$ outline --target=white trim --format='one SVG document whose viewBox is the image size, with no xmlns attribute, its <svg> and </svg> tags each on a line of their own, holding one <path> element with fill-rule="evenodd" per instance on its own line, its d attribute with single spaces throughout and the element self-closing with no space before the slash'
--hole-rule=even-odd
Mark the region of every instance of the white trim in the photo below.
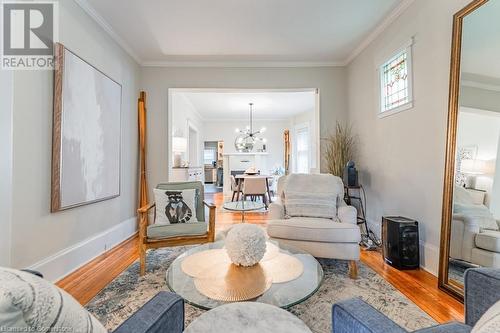
<svg viewBox="0 0 500 333">
<path fill-rule="evenodd" d="M 399 17 L 415 0 L 404 0 L 395 7 L 350 54 L 347 58 L 341 61 L 143 61 L 130 45 L 113 30 L 111 26 L 90 4 L 87 0 L 75 0 L 76 3 L 109 34 L 112 39 L 118 44 L 140 65 L 144 67 L 197 67 L 246 68 L 301 67 L 344 67 L 348 65 Z"/>
<path fill-rule="evenodd" d="M 292 143 L 292 164 L 293 168 L 292 169 L 295 173 L 299 172 L 298 169 L 298 165 L 297 161 L 298 157 L 298 149 L 297 151 L 298 144 L 297 140 L 298 132 L 304 129 L 307 131 L 307 135 L 308 159 L 307 164 L 308 162 L 307 168 L 310 174 L 312 166 L 312 143 L 310 139 L 311 135 L 311 125 L 309 121 L 298 123 L 299 124 L 294 124 L 293 128 Z"/>
<path fill-rule="evenodd" d="M 144 67 L 195 67 L 226 68 L 275 68 L 316 67 L 342 67 L 346 65 L 345 61 L 335 62 L 337 61 L 145 61 L 140 64 Z"/>
<path fill-rule="evenodd" d="M 388 116 L 393 115 L 406 110 L 413 108 L 413 101 L 414 103 L 413 94 L 413 49 L 414 39 L 413 37 L 409 38 L 411 39 L 396 51 L 392 53 L 390 57 L 377 67 L 378 81 L 378 94 L 379 98 L 378 115 L 379 118 L 384 118 Z M 383 74 L 382 70 L 386 65 L 394 60 L 404 52 L 406 52 L 407 56 L 407 64 L 408 98 L 408 102 L 393 108 L 383 111 L 383 103 L 385 96 L 383 92 Z"/>
<path fill-rule="evenodd" d="M 201 120 L 199 121 L 205 121 L 205 119 L 204 118 L 193 104 L 191 100 L 186 96 L 185 95 L 181 95 L 182 97 L 185 101 L 191 108 L 196 117 L 197 117 Z"/>
<path fill-rule="evenodd" d="M 195 93 L 255 93 L 278 92 L 316 92 L 318 88 L 272 88 L 268 89 L 262 88 L 169 88 L 168 90 L 174 93 L 188 92 Z"/>
<path fill-rule="evenodd" d="M 439 265 L 439 247 L 432 244 L 427 243 L 423 241 L 420 241 L 420 246 L 419 250 L 420 258 L 420 267 L 431 274 L 437 277 L 438 276 L 437 269 Z"/>
<path fill-rule="evenodd" d="M 191 166 L 197 167 L 197 166 L 201 165 L 200 158 L 200 132 L 198 128 L 190 118 L 189 117 L 186 121 L 186 132 L 185 136 L 187 140 L 186 158 L 189 162 Z M 196 156 L 196 161 L 191 161 L 191 142 L 190 131 L 193 130 L 196 134 L 196 139 L 195 146 L 197 147 Z"/>
<path fill-rule="evenodd" d="M 392 109 L 388 110 L 389 111 L 380 112 L 380 109 L 378 113 L 378 118 L 383 118 L 402 112 L 410 109 L 413 108 L 413 102 L 409 102 L 405 104 L 404 104 Z"/>
<path fill-rule="evenodd" d="M 492 91 L 500 92 L 500 85 L 483 83 L 481 82 L 469 80 L 462 80 L 461 83 L 462 86 L 476 88 L 485 90 Z"/>
<path fill-rule="evenodd" d="M 114 41 L 140 65 L 142 64 L 142 61 L 138 55 L 128 43 L 115 32 L 109 24 L 90 4 L 87 0 L 74 0 L 85 12 L 105 30 Z"/>
<path fill-rule="evenodd" d="M 241 117 L 239 118 L 219 118 L 207 119 L 203 119 L 203 122 L 213 123 L 214 122 L 241 122 L 242 118 Z M 263 118 L 261 117 L 257 118 L 253 118 L 254 121 L 276 122 L 281 122 L 289 120 L 290 116 L 286 116 L 288 117 L 278 118 Z"/>
<path fill-rule="evenodd" d="M 372 31 L 359 45 L 348 57 L 344 62 L 344 66 L 348 65 L 363 51 L 378 37 L 403 13 L 407 10 L 407 8 L 416 0 L 404 0 L 399 4 L 398 4 L 386 18 L 376 27 Z"/>
<path fill-rule="evenodd" d="M 12 249 L 11 245 L 12 241 L 12 211 L 13 151 L 13 104 L 14 100 L 13 71 L 6 71 L 2 70 L 2 75 L 0 78 L 0 139 L 2 142 L 0 149 L 0 154 L 2 157 L 0 163 L 0 228 L 1 232 L 0 237 L 0 266 L 8 267 L 11 266 L 12 259 L 11 255 Z"/>
<path fill-rule="evenodd" d="M 320 110 L 321 106 L 320 105 L 320 90 L 321 89 L 317 88 L 315 94 L 316 98 L 315 99 L 315 129 L 316 133 L 315 138 L 315 150 L 316 154 L 315 159 L 315 169 L 311 169 L 311 173 L 321 173 L 321 135 L 320 116 L 321 118 Z"/>
<path fill-rule="evenodd" d="M 40 271 L 47 280 L 54 282 L 59 280 L 81 267 L 93 259 L 111 249 L 123 241 L 129 238 L 137 232 L 137 217 L 132 217 L 109 229 L 74 245 L 60 251 L 30 266 L 29 269 Z"/>
</svg>

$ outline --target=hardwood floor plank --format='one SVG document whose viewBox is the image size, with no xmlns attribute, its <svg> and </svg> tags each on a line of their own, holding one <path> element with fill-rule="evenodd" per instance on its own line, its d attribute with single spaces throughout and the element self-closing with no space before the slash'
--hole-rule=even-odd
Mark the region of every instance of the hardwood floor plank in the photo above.
<svg viewBox="0 0 500 333">
<path fill-rule="evenodd" d="M 437 278 L 428 272 L 422 269 L 402 271 L 392 267 L 384 262 L 381 253 L 377 251 L 361 251 L 361 258 L 362 262 L 369 266 L 401 292 L 437 321 L 441 323 L 453 320 L 463 321 L 464 308 L 462 303 L 437 288 L 438 283 Z"/>
<path fill-rule="evenodd" d="M 380 253 L 375 251 L 361 251 L 361 261 L 370 267 L 437 321 L 441 323 L 453 320 L 463 321 L 464 308 L 462 304 L 444 292 L 437 288 L 437 278 L 423 269 L 403 271 L 398 270 L 388 265 L 384 262 Z M 137 242 L 137 236 L 134 236 L 98 257 L 58 282 L 57 285 L 75 297 L 81 304 L 85 304 L 89 301 L 101 290 L 136 260 L 138 259 Z M 240 223 L 241 219 L 240 213 L 227 211 L 222 208 L 225 199 L 221 193 L 206 195 L 206 199 L 214 203 L 217 207 L 216 230 L 220 231 L 233 224 Z M 254 212 L 244 214 L 247 223 L 266 225 L 268 217 L 267 212 Z"/>
</svg>

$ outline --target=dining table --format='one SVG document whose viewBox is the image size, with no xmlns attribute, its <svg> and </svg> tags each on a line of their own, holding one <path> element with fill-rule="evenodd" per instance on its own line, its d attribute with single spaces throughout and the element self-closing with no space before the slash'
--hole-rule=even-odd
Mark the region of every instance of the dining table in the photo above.
<svg viewBox="0 0 500 333">
<path fill-rule="evenodd" d="M 270 190 L 269 182 L 270 178 L 271 180 L 275 177 L 271 175 L 253 174 L 239 174 L 234 176 L 237 183 L 238 189 L 238 199 L 236 200 L 239 200 L 239 196 L 242 191 L 242 187 L 245 179 L 251 178 L 254 179 L 260 179 L 264 178 L 266 181 L 266 185 L 269 202 L 270 203 L 272 203 L 272 198 Z"/>
</svg>

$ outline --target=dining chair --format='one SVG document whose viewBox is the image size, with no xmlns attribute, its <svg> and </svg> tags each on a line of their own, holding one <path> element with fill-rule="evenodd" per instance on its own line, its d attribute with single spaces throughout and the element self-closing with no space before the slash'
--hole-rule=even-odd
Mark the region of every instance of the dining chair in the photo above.
<svg viewBox="0 0 500 333">
<path fill-rule="evenodd" d="M 237 202 L 239 200 L 240 192 L 239 186 L 234 175 L 232 175 L 230 176 L 231 184 L 231 191 L 233 192 L 231 201 L 235 201 L 235 196 Z"/>
<path fill-rule="evenodd" d="M 243 183 L 243 197 L 245 201 L 248 196 L 254 201 L 257 197 L 262 197 L 262 200 L 266 208 L 268 207 L 267 189 L 266 178 L 258 178 L 246 177 Z"/>
</svg>

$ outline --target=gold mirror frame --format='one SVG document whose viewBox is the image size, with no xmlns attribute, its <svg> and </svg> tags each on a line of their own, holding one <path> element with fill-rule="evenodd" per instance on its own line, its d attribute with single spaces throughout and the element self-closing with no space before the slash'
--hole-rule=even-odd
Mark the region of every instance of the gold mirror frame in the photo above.
<svg viewBox="0 0 500 333">
<path fill-rule="evenodd" d="M 448 279 L 449 252 L 453 203 L 453 195 L 456 143 L 457 123 L 459 107 L 460 73 L 462 34 L 463 20 L 464 18 L 489 1 L 490 0 L 474 0 L 453 16 L 453 23 L 451 59 L 448 118 L 444 181 L 443 192 L 442 217 L 441 233 L 440 252 L 439 270 L 438 274 L 439 288 L 450 294 L 454 297 L 463 302 L 464 294 L 463 286 Z"/>
</svg>

